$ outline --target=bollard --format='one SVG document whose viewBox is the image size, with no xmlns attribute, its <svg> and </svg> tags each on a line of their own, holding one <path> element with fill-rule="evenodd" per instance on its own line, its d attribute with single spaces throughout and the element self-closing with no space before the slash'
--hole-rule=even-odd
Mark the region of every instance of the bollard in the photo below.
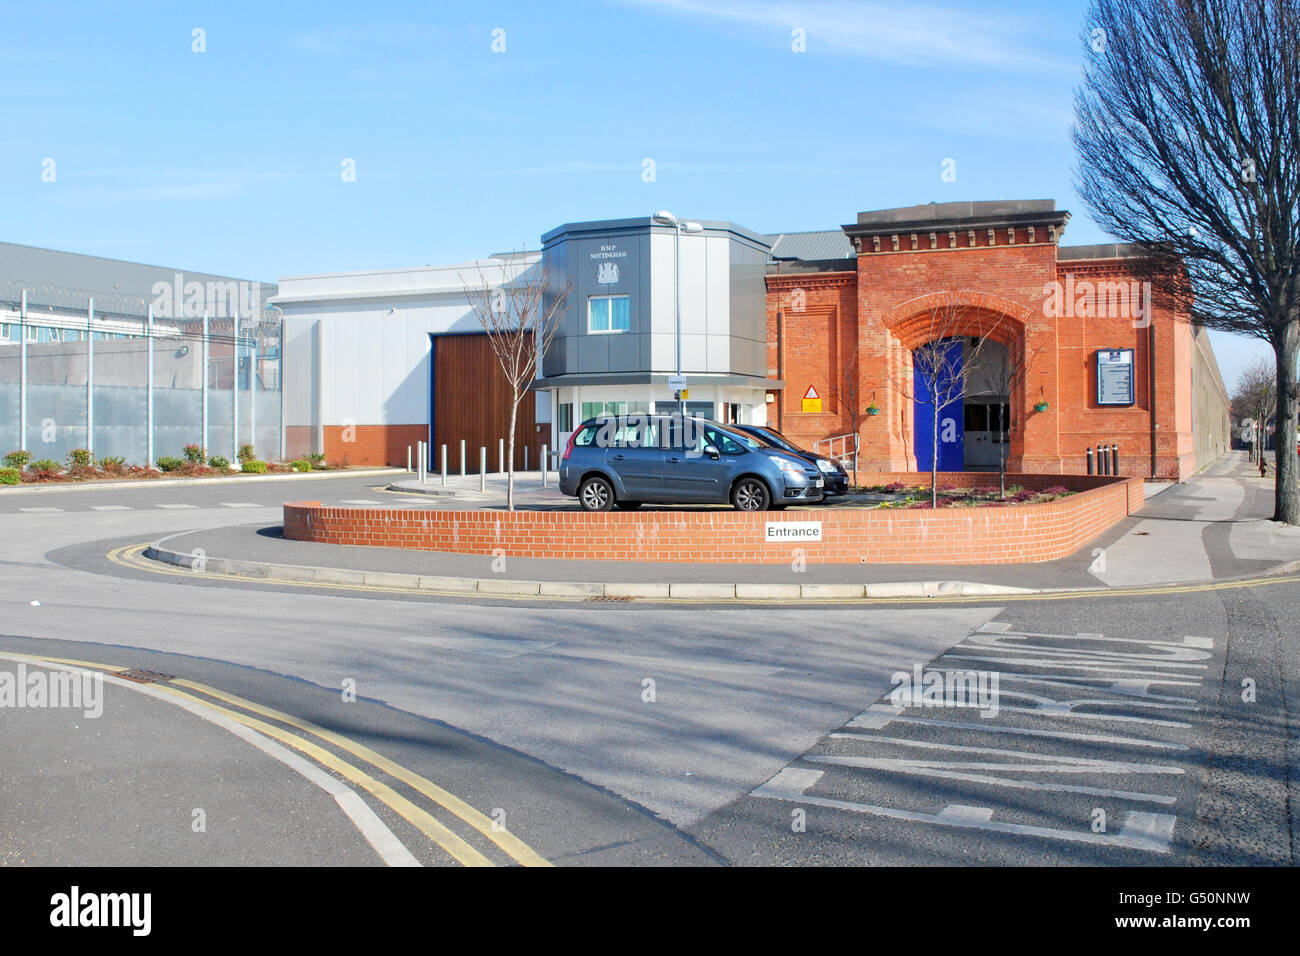
<svg viewBox="0 0 1300 956">
<path fill-rule="evenodd" d="M 412 446 L 408 444 L 407 464 L 406 469 L 407 473 L 410 473 L 412 470 Z"/>
<path fill-rule="evenodd" d="M 548 487 L 548 464 L 549 460 L 548 451 L 548 446 L 544 443 L 541 450 L 542 472 L 542 488 Z"/>
<path fill-rule="evenodd" d="M 1089 446 L 1086 453 L 1087 461 L 1087 475 L 1091 476 L 1094 475 L 1094 452 L 1093 447 Z"/>
<path fill-rule="evenodd" d="M 1119 475 L 1119 456 L 1117 443 L 1113 443 L 1111 446 L 1111 455 L 1112 459 L 1111 474 L 1117 476 Z"/>
<path fill-rule="evenodd" d="M 505 464 L 504 439 L 499 438 L 499 465 L 498 474 L 505 474 L 506 469 Z"/>
<path fill-rule="evenodd" d="M 461 476 L 463 477 L 467 475 L 466 464 L 466 442 L 463 438 L 460 443 Z"/>
<path fill-rule="evenodd" d="M 417 480 L 422 480 L 423 456 L 422 442 L 417 442 L 415 453 L 416 462 L 415 465 Z"/>
<path fill-rule="evenodd" d="M 486 446 L 481 446 L 480 451 L 480 492 L 486 492 Z"/>
<path fill-rule="evenodd" d="M 443 487 L 447 487 L 447 447 L 444 442 L 441 446 L 441 482 Z"/>
<path fill-rule="evenodd" d="M 527 471 L 529 466 L 529 449 L 528 445 L 524 445 L 524 471 Z"/>
</svg>

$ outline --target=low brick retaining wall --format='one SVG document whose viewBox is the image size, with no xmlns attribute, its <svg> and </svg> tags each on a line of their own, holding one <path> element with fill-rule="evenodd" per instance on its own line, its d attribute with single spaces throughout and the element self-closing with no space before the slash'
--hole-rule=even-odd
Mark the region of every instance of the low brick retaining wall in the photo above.
<svg viewBox="0 0 1300 956">
<path fill-rule="evenodd" d="M 359 508 L 328 508 L 313 500 L 284 504 L 284 536 L 291 540 L 489 555 L 499 548 L 514 557 L 615 561 L 671 561 L 725 563 L 789 563 L 800 549 L 809 563 L 993 564 L 1047 561 L 1069 555 L 1142 505 L 1145 490 L 1141 478 L 1055 475 L 1007 475 L 1007 483 L 1037 490 L 1061 485 L 1078 493 L 1047 503 L 971 508 L 872 510 L 844 507 L 787 512 L 687 511 L 579 512 L 429 511 Z M 769 541 L 765 534 L 768 522 L 820 522 L 821 540 Z M 939 477 L 943 488 L 996 487 L 997 475 L 943 472 Z M 924 474 L 859 474 L 861 485 L 885 485 L 895 481 L 911 486 L 929 479 Z"/>
</svg>

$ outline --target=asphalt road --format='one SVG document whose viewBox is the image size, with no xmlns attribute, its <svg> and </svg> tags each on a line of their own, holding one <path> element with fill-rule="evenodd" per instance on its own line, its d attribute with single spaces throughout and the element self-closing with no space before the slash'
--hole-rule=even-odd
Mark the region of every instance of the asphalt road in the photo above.
<svg viewBox="0 0 1300 956">
<path fill-rule="evenodd" d="M 173 679 L 136 687 L 106 679 L 102 717 L 66 709 L 0 709 L 6 772 L 0 784 L 0 860 L 7 862 L 322 862 L 344 864 L 489 862 L 616 863 L 803 863 L 1288 864 L 1294 861 L 1295 716 L 1300 585 L 1289 580 L 1250 588 L 993 603 L 781 608 L 491 604 L 211 581 L 127 571 L 103 559 L 111 548 L 185 530 L 278 521 L 280 501 L 307 498 L 340 503 L 374 499 L 374 476 L 317 480 L 0 494 L 0 652 L 160 671 Z M 890 707 L 891 675 L 916 668 L 997 672 L 1001 679 L 996 717 L 963 708 Z M 269 740 L 309 763 L 306 773 L 259 744 Z M 523 850 L 486 826 L 498 810 Z M 193 810 L 205 810 L 206 831 L 193 830 Z M 187 707 L 159 696 L 189 695 Z"/>
</svg>

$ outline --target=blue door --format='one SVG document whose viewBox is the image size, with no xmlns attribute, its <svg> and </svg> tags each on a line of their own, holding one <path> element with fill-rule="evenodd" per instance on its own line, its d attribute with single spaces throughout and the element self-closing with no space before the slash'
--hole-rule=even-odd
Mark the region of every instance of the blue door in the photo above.
<svg viewBox="0 0 1300 956">
<path fill-rule="evenodd" d="M 964 431 L 963 400 L 959 397 L 940 409 L 939 422 L 938 471 L 964 471 Z M 915 439 L 914 452 L 918 471 L 927 472 L 931 470 L 932 443 L 934 432 L 934 409 L 930 403 L 931 395 L 929 384 L 919 371 L 914 371 L 914 429 Z M 961 366 L 963 341 L 957 340 L 938 347 L 947 349 L 943 366 L 948 370 L 959 371 Z M 941 394 L 949 389 L 947 383 L 941 382 L 938 390 Z"/>
</svg>

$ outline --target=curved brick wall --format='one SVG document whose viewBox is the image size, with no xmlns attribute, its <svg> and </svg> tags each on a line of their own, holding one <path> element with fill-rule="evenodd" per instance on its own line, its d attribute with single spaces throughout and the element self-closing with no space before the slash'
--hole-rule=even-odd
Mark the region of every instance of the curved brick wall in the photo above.
<svg viewBox="0 0 1300 956">
<path fill-rule="evenodd" d="M 1080 493 L 1048 503 L 987 508 L 895 510 L 832 509 L 794 512 L 744 513 L 731 510 L 588 513 L 581 512 L 429 511 L 322 507 L 319 502 L 306 501 L 284 504 L 284 536 L 290 540 L 479 554 L 504 549 L 509 556 L 585 560 L 687 561 L 719 563 L 789 563 L 801 547 L 808 563 L 888 563 L 987 564 L 1043 561 L 1068 556 L 1143 504 L 1143 479 L 1052 475 L 1008 475 L 1008 483 L 1035 489 L 1063 485 Z M 768 521 L 822 522 L 822 541 L 768 543 L 764 537 Z M 926 476 L 907 473 L 858 475 L 862 484 L 916 483 Z M 945 487 L 968 487 L 997 476 L 952 473 L 939 476 Z"/>
</svg>

